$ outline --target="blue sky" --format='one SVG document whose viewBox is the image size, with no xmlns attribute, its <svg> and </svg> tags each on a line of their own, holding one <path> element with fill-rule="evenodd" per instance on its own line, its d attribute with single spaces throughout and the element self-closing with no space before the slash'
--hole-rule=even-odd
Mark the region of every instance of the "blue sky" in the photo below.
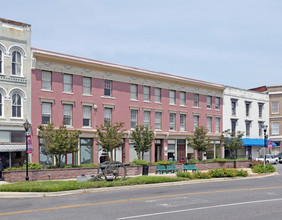
<svg viewBox="0 0 282 220">
<path fill-rule="evenodd" d="M 273 85 L 282 84 L 282 0 L 276 0 L 123 0 L 44 0 L 26 0 L 1 0 L 1 10 L 0 17 L 32 24 L 32 46 L 38 48 L 120 64 L 193 78 L 246 89 L 264 85 Z"/>
</svg>

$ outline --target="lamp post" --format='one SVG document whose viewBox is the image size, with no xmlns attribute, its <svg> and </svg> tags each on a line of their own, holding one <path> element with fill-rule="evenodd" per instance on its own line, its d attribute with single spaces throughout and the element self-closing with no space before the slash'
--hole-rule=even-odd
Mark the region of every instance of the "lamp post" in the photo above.
<svg viewBox="0 0 282 220">
<path fill-rule="evenodd" d="M 29 181 L 28 172 L 28 144 L 27 140 L 28 132 L 30 128 L 30 124 L 27 119 L 26 119 L 25 123 L 23 125 L 26 133 L 25 133 L 26 149 L 26 181 Z"/>
<path fill-rule="evenodd" d="M 267 135 L 266 134 L 268 125 L 267 127 L 267 125 L 263 125 L 264 135 L 264 166 L 265 168 L 266 160 L 266 154 L 265 153 L 267 145 L 266 143 L 267 141 Z"/>
</svg>

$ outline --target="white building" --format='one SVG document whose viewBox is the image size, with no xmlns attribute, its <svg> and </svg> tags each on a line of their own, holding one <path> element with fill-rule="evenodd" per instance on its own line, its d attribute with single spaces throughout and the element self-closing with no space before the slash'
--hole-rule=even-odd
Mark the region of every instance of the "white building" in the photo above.
<svg viewBox="0 0 282 220">
<path fill-rule="evenodd" d="M 265 125 L 269 125 L 269 95 L 253 91 L 245 90 L 237 88 L 229 87 L 227 86 L 224 92 L 223 101 L 223 131 L 230 129 L 231 132 L 236 132 L 240 131 L 244 132 L 243 143 L 244 141 L 244 149 L 238 152 L 238 157 L 243 157 L 254 158 L 260 155 L 259 151 L 264 145 L 264 132 L 262 126 Z M 229 152 L 225 150 L 225 157 L 229 157 Z"/>
</svg>

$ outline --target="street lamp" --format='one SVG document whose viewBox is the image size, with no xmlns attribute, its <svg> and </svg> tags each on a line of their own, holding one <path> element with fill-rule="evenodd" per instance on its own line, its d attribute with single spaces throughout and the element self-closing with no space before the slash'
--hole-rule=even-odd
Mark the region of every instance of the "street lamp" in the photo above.
<svg viewBox="0 0 282 220">
<path fill-rule="evenodd" d="M 27 140 L 28 132 L 30 128 L 30 124 L 27 119 L 26 119 L 25 123 L 23 125 L 26 133 L 25 133 L 26 149 L 26 181 L 29 181 L 28 172 L 28 144 Z"/>
<path fill-rule="evenodd" d="M 267 141 L 267 135 L 266 134 L 268 125 L 267 127 L 267 125 L 263 125 L 264 135 L 264 166 L 265 168 L 266 160 L 266 154 L 265 153 L 267 145 L 266 143 Z"/>
</svg>

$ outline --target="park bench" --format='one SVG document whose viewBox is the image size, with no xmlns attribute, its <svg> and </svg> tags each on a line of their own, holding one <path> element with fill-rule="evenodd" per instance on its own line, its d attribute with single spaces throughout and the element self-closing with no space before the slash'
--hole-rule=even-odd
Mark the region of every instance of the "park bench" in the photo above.
<svg viewBox="0 0 282 220">
<path fill-rule="evenodd" d="M 195 172 L 199 169 L 195 167 L 197 166 L 194 164 L 189 164 L 187 165 L 183 165 L 183 171 L 185 172 L 191 170 L 193 171 L 191 172 Z"/>
<path fill-rule="evenodd" d="M 156 175 L 159 171 L 160 174 L 164 174 L 162 173 L 164 172 L 168 173 L 168 171 L 165 167 L 164 165 L 157 165 L 156 168 Z"/>
<path fill-rule="evenodd" d="M 177 172 L 181 169 L 176 168 L 176 166 L 174 165 L 167 165 L 167 171 L 172 173 Z"/>
</svg>

